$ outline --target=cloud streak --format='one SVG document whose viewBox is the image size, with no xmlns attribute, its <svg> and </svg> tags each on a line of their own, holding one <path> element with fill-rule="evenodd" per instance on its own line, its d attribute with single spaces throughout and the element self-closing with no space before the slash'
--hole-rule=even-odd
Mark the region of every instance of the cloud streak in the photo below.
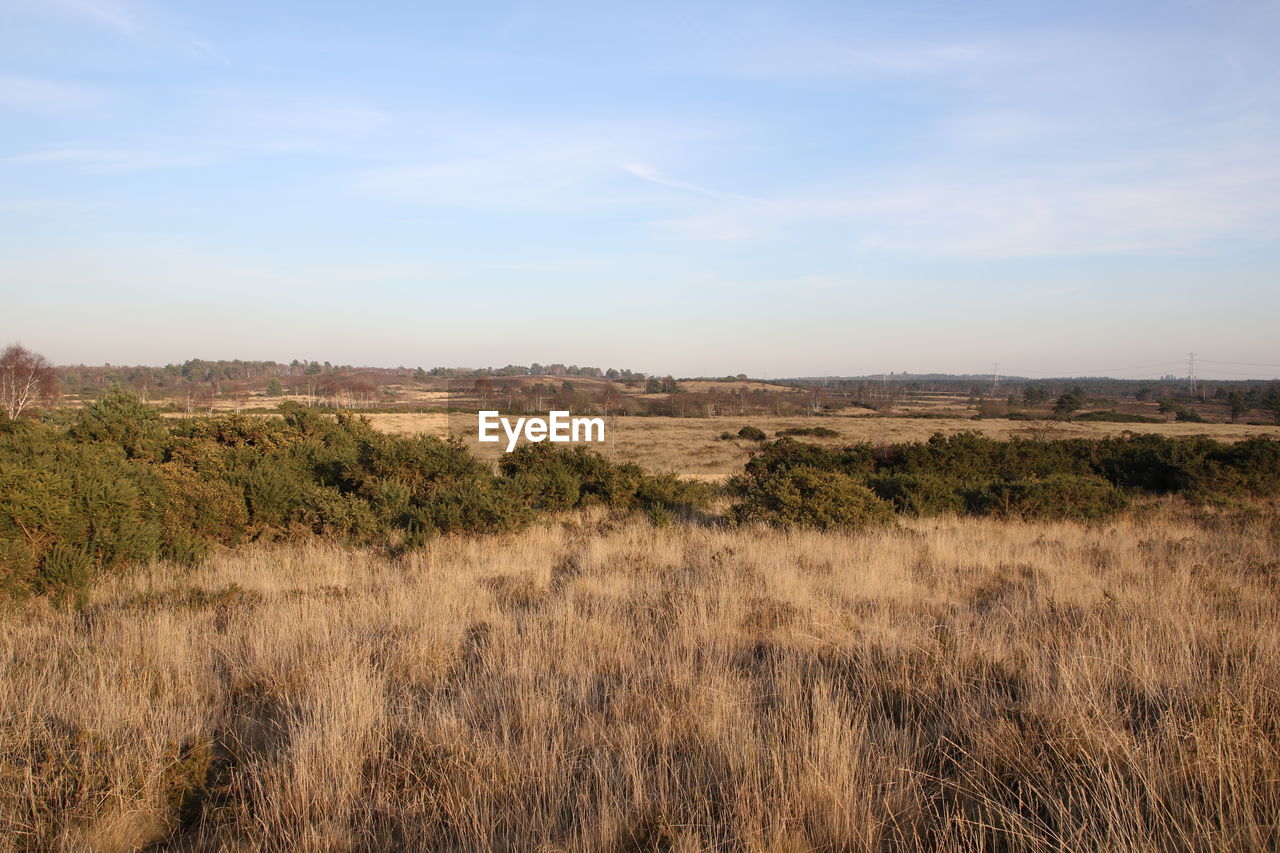
<svg viewBox="0 0 1280 853">
<path fill-rule="evenodd" d="M 135 149 L 85 148 L 67 147 L 43 150 L 8 158 L 4 162 L 16 165 L 39 165 L 64 166 L 78 171 L 102 173 L 146 171 L 201 166 L 214 161 L 208 154 L 171 152 L 160 150 Z"/>
<path fill-rule="evenodd" d="M 750 197 L 708 188 L 672 178 L 652 165 L 641 163 L 633 163 L 622 166 L 623 170 L 643 180 L 663 186 L 685 191 L 718 199 L 742 202 L 758 202 L 759 200 Z"/>
<path fill-rule="evenodd" d="M 722 205 L 663 224 L 668 234 L 694 239 L 726 241 L 802 239 L 805 232 L 816 227 L 834 228 L 862 251 L 984 258 L 1146 253 L 1197 253 L 1239 241 L 1267 244 L 1280 226 L 1280 162 L 1265 156 L 1246 157 L 1243 151 L 1229 168 L 1219 161 L 1222 151 L 1179 156 L 1159 169 L 1142 163 L 1071 167 L 1044 174 L 1002 175 L 993 170 L 963 178 L 951 165 L 903 173 L 860 186 L 828 186 L 762 203 Z"/>
<path fill-rule="evenodd" d="M 107 100 L 107 95 L 96 88 L 37 77 L 0 74 L 0 105 L 38 113 L 61 115 L 79 114 L 97 108 Z"/>
</svg>

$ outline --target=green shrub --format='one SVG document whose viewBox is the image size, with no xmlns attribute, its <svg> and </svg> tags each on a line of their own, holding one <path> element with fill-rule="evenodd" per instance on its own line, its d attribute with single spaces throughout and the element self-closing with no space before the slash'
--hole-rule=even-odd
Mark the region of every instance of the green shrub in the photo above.
<svg viewBox="0 0 1280 853">
<path fill-rule="evenodd" d="M 1144 415 L 1120 412 L 1115 410 L 1097 410 L 1076 415 L 1074 419 L 1078 421 L 1123 423 L 1162 423 L 1164 419 Z"/>
<path fill-rule="evenodd" d="M 1157 493 L 1174 492 L 1199 500 L 1280 495 L 1280 442 L 1265 436 L 1229 445 L 1203 438 L 1169 438 L 1152 435 L 1128 435 L 1116 438 L 1039 441 L 1020 439 L 999 441 L 971 432 L 950 436 L 936 435 L 926 442 L 873 447 L 863 444 L 836 450 L 785 438 L 766 445 L 746 464 L 740 483 L 761 483 L 789 470 L 805 467 L 844 474 L 868 486 L 900 514 L 923 515 L 957 512 L 1004 514 L 1040 518 L 1101 518 L 1123 508 L 1134 491 Z"/>
<path fill-rule="evenodd" d="M 880 499 L 868 488 L 853 477 L 842 473 L 808 466 L 799 466 L 779 470 L 759 477 L 745 475 L 731 479 L 729 486 L 740 500 L 731 509 L 731 516 L 737 523 L 764 522 L 782 527 L 802 526 L 823 529 L 855 529 L 894 523 L 894 515 L 892 505 Z"/>
<path fill-rule="evenodd" d="M 641 509 L 654 517 L 665 518 L 705 506 L 710 502 L 712 489 L 704 484 L 667 475 L 648 474 L 634 464 L 617 464 L 582 446 L 561 450 L 547 443 L 527 444 L 504 456 L 498 468 L 523 503 L 541 510 L 557 511 L 595 504 L 604 504 L 612 507 Z"/>
<path fill-rule="evenodd" d="M 163 481 L 153 465 L 127 457 L 124 447 L 114 442 L 76 443 L 63 431 L 30 422 L 13 423 L 0 430 L 0 543 L 0 585 L 11 593 L 73 591 L 89 579 L 83 560 L 89 560 L 97 572 L 158 555 L 164 543 L 163 515 L 165 500 Z"/>
<path fill-rule="evenodd" d="M 97 401 L 80 410 L 69 431 L 71 438 L 80 443 L 102 443 L 120 447 L 128 457 L 150 461 L 158 459 L 167 438 L 167 431 L 163 421 L 156 410 L 140 402 L 137 397 L 114 388 Z"/>
<path fill-rule="evenodd" d="M 780 437 L 788 436 L 835 437 L 839 437 L 840 433 L 836 430 L 827 427 L 819 426 L 812 427 L 796 427 L 779 430 L 774 434 Z"/>
<path fill-rule="evenodd" d="M 665 522 L 697 509 L 702 509 L 710 504 L 714 491 L 708 484 L 692 480 L 681 479 L 672 474 L 645 474 L 637 485 L 634 498 L 636 506 L 650 516 L 655 523 Z"/>
<path fill-rule="evenodd" d="M 748 425 L 740 428 L 736 435 L 743 439 L 760 442 L 765 441 L 767 437 L 766 433 L 761 429 L 752 425 Z"/>
<path fill-rule="evenodd" d="M 81 411 L 54 412 L 45 421 L 0 419 L 0 592 L 78 599 L 98 574 L 159 557 L 192 562 L 214 545 L 232 545 L 246 540 L 319 535 L 376 546 L 414 546 L 441 534 L 498 532 L 516 529 L 544 513 L 597 505 L 646 513 L 657 523 L 668 523 L 710 504 L 711 486 L 614 462 L 586 447 L 560 448 L 547 443 L 529 444 L 502 458 L 497 475 L 456 441 L 380 434 L 362 416 L 322 415 L 292 404 L 281 406 L 282 418 L 216 417 L 167 422 L 135 399 L 114 391 Z M 1024 518 L 1098 519 L 1122 510 L 1136 493 L 1180 493 L 1196 500 L 1218 504 L 1280 494 L 1280 441 L 1263 437 L 1228 445 L 1203 437 L 1181 438 L 1141 435 L 1094 439 L 996 441 L 974 432 L 877 447 L 864 443 L 837 449 L 783 438 L 763 442 L 729 487 L 736 499 L 729 516 L 736 521 L 846 529 L 888 523 L 895 516 L 962 512 Z M 828 427 L 807 427 L 784 431 L 825 437 Z"/>
<path fill-rule="evenodd" d="M 956 481 L 925 474 L 900 474 L 871 477 L 867 484 L 878 497 L 892 504 L 898 513 L 913 516 L 925 516 L 963 513 L 967 507 Z"/>
<path fill-rule="evenodd" d="M 1057 519 L 1096 520 L 1112 516 L 1129 506 L 1129 498 L 1109 482 L 1100 478 L 1069 475 L 1056 475 L 1042 479 L 1028 479 L 1009 481 L 995 481 L 970 491 L 966 495 L 970 511 L 975 514 L 1028 519 Z"/>
</svg>

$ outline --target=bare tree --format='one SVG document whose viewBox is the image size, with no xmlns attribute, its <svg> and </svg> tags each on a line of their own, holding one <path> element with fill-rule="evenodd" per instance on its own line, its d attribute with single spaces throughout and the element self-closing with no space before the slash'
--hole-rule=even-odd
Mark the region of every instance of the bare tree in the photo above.
<svg viewBox="0 0 1280 853">
<path fill-rule="evenodd" d="M 14 343 L 0 354 L 0 406 L 10 418 L 16 418 L 25 410 L 49 400 L 53 395 L 56 381 L 52 366 L 47 359 Z"/>
</svg>

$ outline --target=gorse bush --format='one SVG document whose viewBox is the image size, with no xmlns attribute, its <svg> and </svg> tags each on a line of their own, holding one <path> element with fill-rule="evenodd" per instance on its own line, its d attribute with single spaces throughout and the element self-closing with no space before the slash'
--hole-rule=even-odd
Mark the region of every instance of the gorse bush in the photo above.
<svg viewBox="0 0 1280 853">
<path fill-rule="evenodd" d="M 1092 520 L 1106 518 L 1129 506 L 1129 497 L 1110 483 L 1098 477 L 1060 474 L 1046 477 L 990 482 L 979 488 L 968 490 L 964 495 L 966 507 L 972 514 L 1027 519 L 1059 519 Z"/>
<path fill-rule="evenodd" d="M 891 474 L 867 478 L 867 484 L 878 497 L 891 503 L 898 513 L 911 516 L 925 516 L 964 512 L 968 504 L 952 480 L 927 474 Z"/>
<path fill-rule="evenodd" d="M 1114 410 L 1097 410 L 1075 415 L 1075 421 L 1126 423 L 1161 423 L 1164 419 L 1138 414 L 1121 412 Z"/>
<path fill-rule="evenodd" d="M 647 474 L 634 465 L 617 465 L 584 448 L 564 451 L 545 445 L 528 446 L 505 460 L 498 476 L 459 444 L 428 436 L 405 437 L 378 433 L 363 419 L 351 416 L 324 417 L 296 406 L 285 406 L 279 420 L 240 416 L 182 420 L 169 425 L 153 411 L 127 395 L 112 392 L 60 424 L 5 420 L 0 426 L 0 588 L 9 593 L 78 594 L 94 577 L 122 565 L 162 557 L 190 563 L 216 545 L 323 535 L 356 544 L 398 548 L 416 546 L 440 534 L 501 532 L 518 529 L 541 514 L 596 503 L 648 512 L 655 520 L 670 520 L 689 507 L 705 506 L 712 494 L 706 485 Z"/>
<path fill-rule="evenodd" d="M 1001 442 L 972 432 L 949 436 L 935 435 L 928 442 L 877 447 L 864 443 L 839 450 L 783 439 L 764 445 L 728 487 L 738 500 L 730 512 L 736 520 L 829 527 L 837 516 L 856 526 L 865 495 L 852 492 L 852 485 L 861 485 L 900 514 L 919 516 L 953 513 L 1025 518 L 1094 520 L 1111 516 L 1128 506 L 1135 495 L 1178 493 L 1195 500 L 1271 497 L 1280 494 L 1280 443 L 1264 436 L 1229 445 L 1204 438 L 1170 438 L 1153 435 L 1128 435 L 1116 438 L 1039 441 L 1016 439 Z M 814 488 L 814 470 L 847 477 L 840 489 L 826 488 L 819 499 Z M 854 509 L 846 516 L 820 503 L 848 498 Z M 798 503 L 795 494 L 810 496 Z"/>
<path fill-rule="evenodd" d="M 778 437 L 791 436 L 798 437 L 802 436 L 819 437 L 837 437 L 841 434 L 836 430 L 831 428 L 820 426 L 812 427 L 796 427 L 783 429 L 776 432 Z"/>
<path fill-rule="evenodd" d="M 315 536 L 396 550 L 416 546 L 445 533 L 500 533 L 520 528 L 544 514 L 596 505 L 643 513 L 663 524 L 709 505 L 715 491 L 706 484 L 646 472 L 634 464 L 617 464 L 582 446 L 565 450 L 545 443 L 527 445 L 504 457 L 495 473 L 457 441 L 381 434 L 357 415 L 322 416 L 293 404 L 283 405 L 281 418 L 234 416 L 166 421 L 132 397 L 113 391 L 80 411 L 54 413 L 47 422 L 0 420 L 0 592 L 75 596 L 101 573 L 158 557 L 192 563 L 214 546 Z M 1264 437 L 1227 445 L 1204 438 L 1166 438 L 1152 435 L 1099 439 L 996 441 L 971 432 L 921 443 L 830 448 L 785 438 L 765 443 L 727 487 L 736 500 L 728 515 L 733 521 L 848 529 L 890 523 L 895 513 L 920 516 L 953 513 L 1029 518 L 1101 519 L 1122 510 L 1135 495 L 1171 493 L 1212 501 L 1280 496 L 1280 442 Z"/>
<path fill-rule="evenodd" d="M 656 520 L 666 521 L 683 511 L 704 507 L 710 503 L 713 491 L 707 485 L 694 481 L 682 480 L 672 475 L 650 475 L 634 464 L 616 464 L 582 446 L 560 451 L 547 444 L 527 444 L 502 458 L 499 469 L 523 502 L 537 509 L 548 510 L 564 510 L 599 504 L 625 509 L 640 509 Z"/>
<path fill-rule="evenodd" d="M 738 521 L 764 521 L 781 527 L 804 526 L 825 529 L 850 529 L 894 523 L 893 506 L 879 498 L 856 478 L 842 472 L 805 465 L 799 465 L 777 473 L 760 475 L 745 474 L 733 479 L 730 484 L 741 500 L 731 508 L 731 516 Z"/>
<path fill-rule="evenodd" d="M 29 591 L 52 593 L 81 586 L 92 568 L 111 568 L 127 561 L 165 554 L 165 479 L 152 466 L 130 460 L 119 444 L 80 444 L 65 438 L 58 440 L 51 431 L 34 422 L 10 422 L 0 425 L 0 585 L 10 592 Z"/>
</svg>

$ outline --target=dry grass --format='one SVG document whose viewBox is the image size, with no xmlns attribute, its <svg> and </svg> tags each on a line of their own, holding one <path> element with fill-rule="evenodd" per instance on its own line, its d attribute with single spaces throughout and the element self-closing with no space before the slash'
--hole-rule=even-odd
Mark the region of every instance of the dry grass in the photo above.
<svg viewBox="0 0 1280 853">
<path fill-rule="evenodd" d="M 1043 438 L 1104 437 L 1129 431 L 1174 436 L 1205 435 L 1221 441 L 1235 441 L 1256 435 L 1280 436 L 1280 427 L 1202 423 L 1127 424 L 1096 422 L 1041 423 L 1003 420 L 884 418 L 853 415 L 821 418 L 744 416 L 715 418 L 619 417 L 610 442 L 592 447 L 619 461 L 635 462 L 652 471 L 671 471 L 689 477 L 717 481 L 740 471 L 756 444 L 748 441 L 723 441 L 718 438 L 725 431 L 733 433 L 748 423 L 763 429 L 770 438 L 785 428 L 823 426 L 837 430 L 841 434 L 834 438 L 805 437 L 799 440 L 836 447 L 858 442 L 888 443 L 924 441 L 935 433 L 952 434 L 970 430 L 1001 439 L 1019 436 Z M 470 450 L 481 458 L 495 462 L 505 446 L 476 442 L 476 416 L 472 414 L 378 414 L 367 415 L 375 428 L 388 433 L 448 435 L 451 428 L 465 439 Z"/>
<path fill-rule="evenodd" d="M 1278 524 L 1272 515 L 1233 521 L 1165 506 L 1106 527 L 937 519 L 859 536 L 670 526 L 587 513 L 507 538 L 444 540 L 398 560 L 324 545 L 258 547 L 220 555 L 186 574 L 164 565 L 98 588 L 87 611 L 63 614 L 35 604 L 0 615 L 0 850 L 403 850 L 609 851 L 616 850 L 1266 850 L 1280 843 L 1280 629 L 1277 622 Z"/>
</svg>

